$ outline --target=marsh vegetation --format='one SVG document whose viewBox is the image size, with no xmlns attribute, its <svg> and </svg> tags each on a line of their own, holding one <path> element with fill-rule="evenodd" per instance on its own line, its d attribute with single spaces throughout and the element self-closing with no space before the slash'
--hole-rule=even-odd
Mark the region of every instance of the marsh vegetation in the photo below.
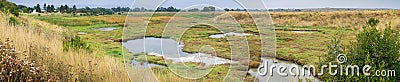
<svg viewBox="0 0 400 82">
<path fill-rule="evenodd" d="M 189 61 L 183 62 L 175 62 L 170 58 L 159 55 L 163 52 L 156 48 L 152 51 L 144 52 L 137 50 L 137 45 L 132 45 L 136 48 L 131 49 L 128 44 L 139 44 L 137 43 L 132 43 L 145 37 L 152 39 L 167 39 L 177 46 L 169 44 L 169 48 L 174 49 L 178 46 L 179 53 L 183 53 L 194 59 L 197 53 L 202 53 L 203 46 L 208 46 L 214 48 L 214 53 L 213 58 L 221 59 L 221 61 L 239 61 L 239 59 L 232 58 L 232 50 L 228 38 L 233 37 L 245 37 L 248 42 L 249 48 L 249 59 L 248 64 L 241 64 L 249 69 L 232 68 L 246 73 L 250 69 L 257 68 L 261 63 L 262 53 L 259 29 L 257 29 L 252 19 L 248 13 L 238 12 L 216 13 L 186 12 L 179 16 L 174 17 L 177 12 L 159 12 L 152 15 L 151 19 L 144 19 L 149 16 L 149 12 L 134 12 L 136 17 L 121 15 L 106 15 L 96 16 L 94 15 L 82 16 L 67 14 L 43 14 L 39 15 L 23 14 L 10 14 L 6 11 L 2 11 L 0 19 L 0 42 L 2 67 L 8 67 L 9 69 L 2 69 L 1 73 L 0 80 L 15 81 L 117 81 L 211 81 L 223 81 L 229 70 L 231 63 L 217 63 L 208 74 L 201 78 L 195 79 L 187 79 L 176 74 L 167 67 L 185 68 L 182 64 L 195 69 L 208 70 L 205 68 L 196 68 L 199 66 L 205 66 L 210 65 L 206 62 Z M 332 61 L 331 56 L 332 46 L 327 47 L 324 45 L 332 45 L 332 37 L 340 32 L 341 37 L 340 42 L 344 45 L 350 45 L 340 52 L 356 55 L 358 56 L 348 56 L 355 59 L 354 63 L 371 63 L 374 61 L 381 63 L 385 63 L 384 66 L 377 64 L 376 68 L 398 69 L 399 54 L 396 53 L 398 40 L 397 31 L 399 27 L 399 18 L 400 14 L 398 10 L 383 10 L 381 11 L 345 11 L 323 12 L 271 12 L 271 17 L 275 24 L 273 29 L 276 34 L 276 58 L 284 61 L 289 64 L 304 65 L 319 65 L 327 62 Z M 198 22 L 188 22 L 175 24 L 168 24 L 172 18 L 183 20 L 212 18 L 215 21 L 230 21 L 228 17 L 230 15 L 235 18 L 242 31 L 227 28 L 223 31 L 213 26 L 204 24 L 192 25 Z M 316 76 L 324 81 L 347 79 L 354 79 L 362 82 L 365 78 L 376 81 L 396 81 L 399 79 L 394 79 L 390 77 L 374 78 L 352 76 L 348 77 L 335 76 L 332 78 L 328 76 Z M 180 35 L 175 35 L 165 36 L 164 33 L 167 25 L 172 27 L 170 33 L 176 32 L 178 30 L 186 30 Z M 380 20 L 380 23 L 373 23 L 367 24 L 368 28 L 362 28 L 369 18 L 375 18 Z M 256 80 L 255 76 L 249 73 L 244 80 L 249 82 Z M 364 45 L 373 44 L 373 42 L 381 42 L 373 45 L 377 50 L 372 49 Z M 148 22 L 145 20 L 149 20 L 146 28 L 142 28 L 139 23 Z M 364 57 L 366 56 L 358 57 L 360 53 L 369 56 L 374 56 L 374 58 Z M 131 77 L 144 78 L 142 79 L 129 79 L 128 73 Z M 272 21 L 263 19 L 254 19 L 258 21 Z M 256 14 L 269 14 L 265 12 L 256 12 Z M 389 59 L 395 62 L 385 61 L 381 59 Z M 208 55 L 213 52 L 204 52 Z M 379 55 L 374 52 L 388 55 Z M 387 48 L 393 49 L 388 52 Z M 155 75 L 157 79 L 152 78 Z M 367 40 L 372 38 L 375 40 Z"/>
</svg>

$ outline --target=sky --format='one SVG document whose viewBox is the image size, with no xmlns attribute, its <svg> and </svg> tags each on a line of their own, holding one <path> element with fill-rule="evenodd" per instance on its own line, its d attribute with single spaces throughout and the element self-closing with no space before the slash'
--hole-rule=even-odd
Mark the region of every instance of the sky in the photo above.
<svg viewBox="0 0 400 82">
<path fill-rule="evenodd" d="M 267 8 L 272 9 L 282 8 L 287 9 L 291 9 L 296 8 L 294 9 L 311 8 L 367 8 L 387 8 L 400 9 L 400 0 L 261 0 L 258 2 L 250 2 L 250 7 L 252 3 L 256 4 L 261 3 L 265 4 Z M 86 7 L 84 6 L 93 7 L 101 7 L 110 8 L 119 6 L 124 7 L 140 7 L 153 8 L 159 6 L 156 4 L 164 1 L 162 0 L 7 0 L 15 3 L 19 5 L 25 5 L 31 7 L 37 4 L 43 5 L 44 3 L 49 4 L 53 4 L 56 6 L 63 4 L 71 5 L 75 5 L 79 8 Z M 238 4 L 233 0 L 165 0 L 162 6 L 168 7 L 169 6 L 173 6 L 179 8 L 187 8 L 194 5 L 205 4 L 210 4 L 216 6 L 220 8 L 242 8 L 240 4 Z M 133 5 L 134 1 L 136 3 Z M 242 0 L 245 1 L 247 0 Z"/>
</svg>

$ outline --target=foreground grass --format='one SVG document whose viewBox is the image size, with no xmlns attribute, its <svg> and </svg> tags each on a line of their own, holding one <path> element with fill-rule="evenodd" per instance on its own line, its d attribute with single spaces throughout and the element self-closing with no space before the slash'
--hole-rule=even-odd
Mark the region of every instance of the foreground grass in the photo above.
<svg viewBox="0 0 400 82">
<path fill-rule="evenodd" d="M 67 31 L 63 30 L 61 27 L 44 22 L 38 21 L 37 20 L 23 17 L 19 18 L 21 24 L 11 25 L 6 22 L 8 18 L 13 16 L 5 14 L 1 14 L 0 21 L 0 34 L 1 40 L 6 40 L 6 38 L 12 41 L 16 50 L 20 52 L 24 52 L 25 56 L 23 54 L 17 55 L 23 59 L 29 61 L 35 61 L 35 63 L 50 74 L 46 76 L 51 79 L 44 79 L 47 81 L 107 81 L 105 82 L 114 81 L 129 81 L 128 76 L 121 61 L 105 55 L 97 55 L 103 53 L 98 53 L 98 49 L 93 48 L 93 52 L 88 52 L 84 50 L 72 51 L 63 51 L 62 34 Z M 20 79 L 19 81 L 25 81 Z"/>
<path fill-rule="evenodd" d="M 104 16 L 79 16 L 57 15 L 49 15 L 43 16 L 29 15 L 27 16 L 32 16 L 36 19 L 37 19 L 48 22 L 52 24 L 63 26 L 63 29 L 65 29 L 71 32 L 72 34 L 80 36 L 84 40 L 88 42 L 93 47 L 99 48 L 102 54 L 103 53 L 113 56 L 117 58 L 122 59 L 122 45 L 120 41 L 122 37 L 122 30 L 123 32 L 122 26 L 125 20 L 125 16 L 118 15 Z M 94 30 L 97 28 L 104 28 L 107 27 L 114 27 L 118 29 L 110 31 L 106 31 Z M 80 33 L 85 33 L 83 34 L 78 34 Z"/>
</svg>

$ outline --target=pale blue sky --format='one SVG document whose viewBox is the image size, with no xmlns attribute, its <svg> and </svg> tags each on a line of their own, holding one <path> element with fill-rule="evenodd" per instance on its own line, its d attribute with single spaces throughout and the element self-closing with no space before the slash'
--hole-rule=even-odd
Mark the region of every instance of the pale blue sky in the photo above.
<svg viewBox="0 0 400 82">
<path fill-rule="evenodd" d="M 327 7 L 334 8 L 391 8 L 400 9 L 400 0 L 263 0 L 265 4 L 266 4 L 268 8 L 323 8 Z M 134 1 L 135 0 L 7 0 L 18 4 L 26 5 L 31 7 L 37 4 L 43 5 L 43 3 L 51 4 L 55 4 L 57 6 L 62 4 L 66 4 L 70 5 L 75 4 L 79 7 L 89 6 L 90 7 L 107 7 L 107 8 L 119 6 L 124 7 L 130 7 Z M 241 8 L 237 5 L 234 4 L 236 3 L 232 0 L 167 0 L 163 6 L 172 6 L 180 8 L 184 8 L 192 5 L 201 4 L 212 4 L 221 8 Z M 141 2 L 139 6 L 147 6 L 153 4 L 155 0 L 145 0 L 145 2 Z"/>
</svg>

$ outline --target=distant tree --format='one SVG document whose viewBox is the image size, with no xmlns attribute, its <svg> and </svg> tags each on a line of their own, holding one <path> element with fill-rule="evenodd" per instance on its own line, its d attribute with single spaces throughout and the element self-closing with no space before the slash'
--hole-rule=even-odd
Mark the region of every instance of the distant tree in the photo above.
<svg viewBox="0 0 400 82">
<path fill-rule="evenodd" d="M 121 12 L 121 7 L 117 7 L 116 10 L 117 8 L 116 12 Z"/>
<path fill-rule="evenodd" d="M 180 11 L 180 10 L 171 6 L 167 8 L 162 7 L 158 7 L 156 10 L 156 12 L 176 12 Z"/>
<path fill-rule="evenodd" d="M 142 7 L 143 8 L 137 8 L 139 7 L 131 9 L 128 7 L 122 7 L 120 11 L 121 12 L 130 12 L 128 11 L 137 12 L 144 11 L 146 10 Z M 113 8 L 115 9 L 117 8 Z M 112 10 L 114 11 L 116 10 Z"/>
<path fill-rule="evenodd" d="M 147 10 L 143 7 L 141 7 L 140 11 L 145 11 Z M 129 11 L 129 10 L 128 9 L 128 11 Z"/>
<path fill-rule="evenodd" d="M 18 7 L 18 9 L 27 8 L 27 6 L 23 5 L 17 5 Z"/>
<path fill-rule="evenodd" d="M 65 6 L 61 5 L 58 10 L 59 12 L 64 13 L 64 7 Z"/>
<path fill-rule="evenodd" d="M 141 11 L 140 8 L 135 8 L 131 11 L 136 12 L 140 12 Z"/>
<path fill-rule="evenodd" d="M 54 12 L 56 10 L 54 5 L 51 5 L 50 8 L 51 12 Z"/>
<path fill-rule="evenodd" d="M 121 11 L 124 12 L 129 12 L 131 9 L 128 7 L 124 7 L 126 8 L 122 8 Z M 143 6 L 140 10 L 140 11 L 144 11 L 145 10 Z"/>
<path fill-rule="evenodd" d="M 118 8 L 111 8 L 112 11 L 117 12 L 121 12 L 121 7 L 116 7 Z M 137 9 L 136 11 L 138 11 Z"/>
<path fill-rule="evenodd" d="M 231 10 L 227 8 L 223 9 L 226 11 L 230 11 Z"/>
<path fill-rule="evenodd" d="M 242 11 L 242 10 L 238 8 L 234 11 Z"/>
<path fill-rule="evenodd" d="M 41 13 L 41 9 L 39 4 L 38 3 L 35 7 L 36 12 L 37 12 Z"/>
<path fill-rule="evenodd" d="M 208 7 L 204 7 L 202 11 L 202 12 L 206 12 L 215 11 L 217 9 L 214 7 L 210 6 Z"/>
<path fill-rule="evenodd" d="M 210 11 L 215 11 L 217 9 L 215 7 L 209 6 Z"/>
<path fill-rule="evenodd" d="M 49 4 L 46 9 L 47 12 L 53 12 L 51 10 L 51 6 Z"/>
<path fill-rule="evenodd" d="M 65 5 L 64 8 L 64 12 L 69 13 L 70 11 L 69 7 L 67 6 L 69 5 Z"/>
<path fill-rule="evenodd" d="M 171 6 L 169 7 L 168 7 L 166 11 L 171 12 L 178 12 L 179 10 Z"/>
<path fill-rule="evenodd" d="M 20 9 L 23 13 L 28 13 L 29 12 L 28 8 L 24 8 Z"/>
<path fill-rule="evenodd" d="M 156 10 L 156 12 L 165 12 L 167 9 L 163 7 L 158 7 Z"/>
<path fill-rule="evenodd" d="M 47 7 L 46 2 L 45 4 L 44 2 L 43 8 L 44 10 L 48 10 L 46 9 Z"/>
<path fill-rule="evenodd" d="M 197 8 L 192 8 L 194 9 L 190 9 L 187 11 L 192 12 L 196 12 L 201 11 Z"/>
<path fill-rule="evenodd" d="M 27 6 L 23 5 L 17 5 L 19 10 L 23 12 L 23 13 L 28 12 L 29 12 Z"/>
<path fill-rule="evenodd" d="M 204 7 L 202 11 L 203 12 L 209 12 L 210 10 L 210 8 L 208 7 Z"/>
<path fill-rule="evenodd" d="M 86 6 L 85 8 L 86 12 L 92 11 L 91 10 L 91 8 L 90 8 Z"/>
<path fill-rule="evenodd" d="M 77 6 L 73 5 L 72 12 L 75 13 L 76 13 L 77 8 L 75 7 Z"/>
<path fill-rule="evenodd" d="M 27 8 L 28 11 L 25 13 L 30 13 L 34 11 L 32 10 L 36 10 L 34 8 L 30 7 Z"/>
</svg>

